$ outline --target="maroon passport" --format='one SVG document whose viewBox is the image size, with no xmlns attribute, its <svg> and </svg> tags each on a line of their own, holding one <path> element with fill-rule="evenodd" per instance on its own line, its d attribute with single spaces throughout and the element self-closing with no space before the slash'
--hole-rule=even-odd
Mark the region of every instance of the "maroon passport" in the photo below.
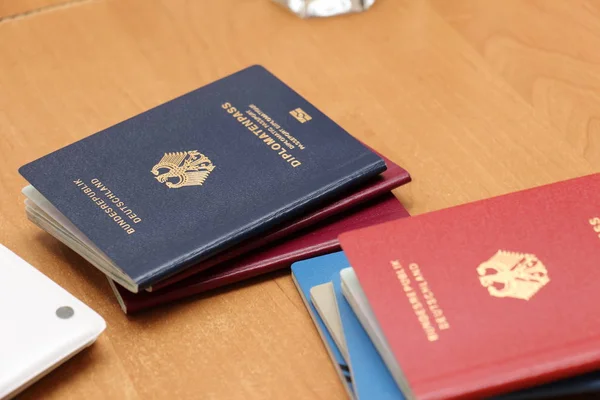
<svg viewBox="0 0 600 400">
<path fill-rule="evenodd" d="M 273 271 L 289 267 L 294 262 L 339 250 L 338 235 L 344 232 L 409 216 L 407 212 L 392 193 L 388 193 L 359 207 L 344 212 L 292 236 L 222 264 L 217 267 L 190 277 L 161 290 L 153 292 L 133 293 L 110 281 L 121 306 L 126 313 L 132 313 L 187 297 Z"/>
<path fill-rule="evenodd" d="M 234 247 L 207 260 L 203 261 L 157 283 L 148 290 L 155 291 L 169 286 L 183 279 L 196 274 L 209 268 L 266 245 L 300 230 L 308 227 L 329 217 L 381 195 L 409 182 L 411 178 L 408 172 L 379 154 L 386 162 L 387 170 L 355 191 L 328 205 L 275 230 L 258 237 L 248 240 Z"/>
</svg>

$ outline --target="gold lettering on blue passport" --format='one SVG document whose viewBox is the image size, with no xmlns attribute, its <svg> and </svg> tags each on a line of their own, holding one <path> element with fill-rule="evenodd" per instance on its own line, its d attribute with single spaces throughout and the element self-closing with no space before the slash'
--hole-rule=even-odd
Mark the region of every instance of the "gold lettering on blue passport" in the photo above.
<svg viewBox="0 0 600 400">
<path fill-rule="evenodd" d="M 83 194 L 90 198 L 92 202 L 122 229 L 129 235 L 137 232 L 131 225 L 131 223 L 137 224 L 141 222 L 141 218 L 125 205 L 125 202 L 120 199 L 97 178 L 93 178 L 90 182 L 90 186 L 86 185 L 80 178 L 72 182 L 80 189 Z M 116 204 L 119 210 L 111 208 L 108 203 Z M 118 210 L 123 211 L 125 215 L 119 215 Z M 103 195 L 107 200 L 102 198 Z"/>
<path fill-rule="evenodd" d="M 270 116 L 265 113 L 254 104 L 250 104 L 245 113 L 240 111 L 229 102 L 225 102 L 220 106 L 225 110 L 234 118 L 262 141 L 285 161 L 294 168 L 301 166 L 302 162 L 287 152 L 290 150 L 298 149 L 303 151 L 305 148 L 302 144 Z"/>
</svg>

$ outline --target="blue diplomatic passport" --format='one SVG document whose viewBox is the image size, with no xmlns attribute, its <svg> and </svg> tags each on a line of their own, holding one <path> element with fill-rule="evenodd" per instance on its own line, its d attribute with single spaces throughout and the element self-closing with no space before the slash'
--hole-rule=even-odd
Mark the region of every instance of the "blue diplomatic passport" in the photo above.
<svg viewBox="0 0 600 400">
<path fill-rule="evenodd" d="M 26 208 L 29 219 L 66 244 L 128 290 L 136 292 L 239 243 L 337 198 L 385 170 L 385 162 L 289 87 L 261 66 L 251 66 L 99 132 L 21 167 L 19 171 L 30 184 L 23 191 L 27 197 Z"/>
</svg>

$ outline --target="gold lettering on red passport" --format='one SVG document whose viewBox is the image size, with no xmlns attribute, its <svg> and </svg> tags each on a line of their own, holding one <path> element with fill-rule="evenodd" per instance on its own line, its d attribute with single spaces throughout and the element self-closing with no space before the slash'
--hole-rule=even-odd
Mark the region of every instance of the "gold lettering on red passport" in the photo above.
<svg viewBox="0 0 600 400">
<path fill-rule="evenodd" d="M 445 315 L 427 281 L 423 275 L 418 264 L 414 263 L 410 263 L 407 272 L 398 260 L 391 260 L 390 264 L 394 271 L 407 297 L 409 303 L 428 340 L 434 342 L 439 340 L 441 331 L 450 329 L 450 325 Z"/>
</svg>

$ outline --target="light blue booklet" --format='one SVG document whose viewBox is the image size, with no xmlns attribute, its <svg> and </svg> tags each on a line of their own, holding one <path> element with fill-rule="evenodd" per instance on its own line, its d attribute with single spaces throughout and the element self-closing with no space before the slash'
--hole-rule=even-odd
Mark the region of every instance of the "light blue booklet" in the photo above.
<svg viewBox="0 0 600 400">
<path fill-rule="evenodd" d="M 334 364 L 336 370 L 350 397 L 354 398 L 351 375 L 347 364 L 340 351 L 314 306 L 310 300 L 310 292 L 311 288 L 330 281 L 333 275 L 339 275 L 341 269 L 348 267 L 348 262 L 342 252 L 335 253 L 313 258 L 299 262 L 293 263 L 291 267 L 292 277 L 297 288 L 309 313 Z"/>
<path fill-rule="evenodd" d="M 349 304 L 344 297 L 341 287 L 340 271 L 331 277 L 343 330 L 344 337 L 347 348 L 348 362 L 353 379 L 353 383 L 356 400 L 362 400 L 368 399 L 389 400 L 405 399 L 402 393 L 374 345 Z M 339 254 L 345 260 L 345 255 Z"/>
</svg>

